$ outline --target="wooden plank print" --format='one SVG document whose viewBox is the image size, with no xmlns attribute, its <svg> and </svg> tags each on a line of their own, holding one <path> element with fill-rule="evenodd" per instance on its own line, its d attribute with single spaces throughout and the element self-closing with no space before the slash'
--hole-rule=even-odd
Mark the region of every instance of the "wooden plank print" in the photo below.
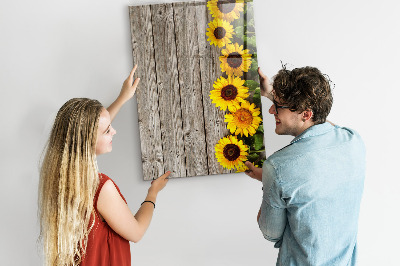
<svg viewBox="0 0 400 266">
<path fill-rule="evenodd" d="M 211 45 L 206 33 L 215 17 L 210 11 L 215 7 L 206 4 L 214 1 L 197 1 L 190 2 L 135 6 L 129 8 L 130 14 L 133 56 L 133 61 L 138 64 L 137 75 L 141 80 L 137 93 L 138 110 L 144 181 L 156 178 L 168 170 L 174 173 L 169 177 L 185 177 L 210 175 L 236 172 L 241 164 L 237 164 L 233 169 L 224 168 L 222 163 L 217 160 L 215 148 L 219 141 L 228 136 L 244 143 L 230 146 L 246 147 L 248 158 L 253 162 L 259 163 L 263 156 L 257 156 L 264 150 L 262 121 L 255 136 L 246 136 L 236 135 L 228 130 L 224 115 L 231 114 L 229 109 L 221 110 L 209 96 L 214 89 L 213 84 L 221 77 L 228 79 L 228 74 L 223 72 L 220 59 L 222 50 L 228 48 Z M 232 10 L 241 17 L 235 22 L 229 22 L 238 33 L 243 39 L 234 36 L 232 40 L 252 51 L 253 69 L 246 69 L 247 73 L 242 74 L 242 79 L 250 79 L 249 97 L 247 101 L 253 102 L 261 109 L 261 101 L 257 100 L 258 78 L 254 69 L 256 61 L 254 22 L 247 20 L 252 11 L 252 4 L 248 9 L 229 3 L 226 7 L 220 0 L 216 6 L 225 12 Z M 235 150 L 226 149 L 229 145 L 223 149 L 224 159 L 235 157 Z M 247 28 L 251 28 L 252 33 L 248 33 Z"/>
<path fill-rule="evenodd" d="M 185 3 L 173 4 L 174 12 L 175 34 L 176 38 L 178 61 L 179 83 L 181 91 L 181 106 L 183 123 L 184 141 L 186 156 L 186 167 L 188 176 L 204 175 L 208 175 L 206 140 L 204 126 L 204 121 L 203 106 L 199 59 L 196 20 L 195 21 L 196 6 Z"/>
<path fill-rule="evenodd" d="M 143 173 L 144 179 L 151 179 L 159 175 L 159 173 L 164 171 L 164 161 L 161 137 L 160 122 L 158 102 L 158 93 L 157 89 L 153 41 L 153 28 L 151 18 L 150 6 L 135 6 L 129 8 L 131 21 L 131 31 L 133 51 L 134 64 L 138 64 L 137 76 L 142 77 L 136 93 L 139 118 L 139 126 L 141 142 Z"/>
<path fill-rule="evenodd" d="M 156 67 L 159 109 L 161 124 L 161 134 L 163 146 L 164 166 L 163 172 L 168 170 L 173 171 L 175 176 L 183 177 L 187 176 L 185 162 L 186 157 L 183 139 L 181 101 L 181 96 L 178 79 L 178 72 L 176 42 L 173 15 L 173 8 L 171 4 L 160 4 L 151 6 L 152 21 L 153 25 L 158 25 L 153 27 L 155 61 Z"/>
</svg>

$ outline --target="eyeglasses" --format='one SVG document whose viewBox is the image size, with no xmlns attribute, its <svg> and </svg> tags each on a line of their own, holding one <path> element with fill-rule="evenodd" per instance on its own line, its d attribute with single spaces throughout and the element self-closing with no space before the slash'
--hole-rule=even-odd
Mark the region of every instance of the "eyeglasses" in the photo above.
<svg viewBox="0 0 400 266">
<path fill-rule="evenodd" d="M 284 109 L 285 108 L 291 108 L 288 106 L 284 106 L 278 105 L 278 104 L 274 99 L 273 102 L 275 109 L 275 110 L 278 115 L 278 109 L 280 108 Z"/>
</svg>

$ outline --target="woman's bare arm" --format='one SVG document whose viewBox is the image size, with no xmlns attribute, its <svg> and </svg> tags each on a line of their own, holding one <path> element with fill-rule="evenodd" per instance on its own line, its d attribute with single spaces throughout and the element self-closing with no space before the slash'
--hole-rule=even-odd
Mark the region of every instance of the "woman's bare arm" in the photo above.
<svg viewBox="0 0 400 266">
<path fill-rule="evenodd" d="M 133 215 L 128 206 L 122 198 L 111 180 L 108 180 L 103 186 L 100 192 L 97 207 L 98 211 L 112 229 L 122 237 L 129 241 L 138 242 L 143 236 L 150 224 L 154 211 L 154 207 L 152 203 L 146 202 L 142 204 L 137 213 Z M 145 201 L 151 201 L 155 203 L 159 191 L 163 189 L 168 181 L 169 171 L 152 182 L 152 184 L 148 191 Z"/>
</svg>

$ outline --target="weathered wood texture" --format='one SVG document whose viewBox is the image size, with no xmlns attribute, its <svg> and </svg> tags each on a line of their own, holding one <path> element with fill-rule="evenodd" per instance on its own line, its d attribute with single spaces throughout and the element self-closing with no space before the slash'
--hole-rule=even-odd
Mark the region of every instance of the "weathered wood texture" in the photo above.
<svg viewBox="0 0 400 266">
<path fill-rule="evenodd" d="M 206 33 L 208 22 L 212 20 L 204 1 L 194 3 L 162 4 L 130 7 L 131 30 L 134 62 L 138 64 L 137 76 L 142 78 L 137 91 L 138 110 L 144 179 L 149 180 L 156 178 L 168 170 L 173 171 L 172 177 L 199 176 L 234 172 L 222 167 L 216 159 L 214 147 L 221 138 L 229 134 L 224 121 L 225 112 L 221 111 L 213 105 L 209 96 L 215 82 L 221 75 L 219 56 L 221 52 L 219 48 L 208 45 Z"/>
<path fill-rule="evenodd" d="M 155 65 L 155 59 L 153 45 L 153 28 L 151 20 L 151 13 L 150 6 L 136 6 L 130 7 L 131 29 L 134 65 L 138 63 L 137 76 L 142 77 L 136 93 L 137 99 L 139 119 L 139 127 L 141 139 L 142 162 L 144 179 L 147 180 L 157 176 L 164 171 L 164 160 L 161 133 L 159 110 L 159 97 L 157 87 L 157 81 Z"/>
<path fill-rule="evenodd" d="M 188 176 L 204 175 L 208 175 L 206 139 L 204 125 L 203 103 L 201 81 L 201 72 L 199 60 L 198 35 L 196 24 L 196 6 L 192 4 L 183 3 L 174 5 L 174 10 L 175 30 L 177 42 L 179 79 L 179 83 L 181 90 L 181 95 L 183 123 L 184 139 L 185 147 L 187 151 L 186 156 L 187 172 Z"/>
<path fill-rule="evenodd" d="M 186 176 L 185 157 L 185 149 L 183 141 L 181 101 L 180 90 L 178 80 L 178 74 L 176 42 L 174 26 L 172 5 L 167 4 L 163 5 L 155 5 L 151 7 L 154 41 L 153 47 L 155 54 L 156 66 L 157 84 L 159 97 L 158 101 L 159 103 L 160 123 L 163 147 L 164 163 L 164 172 L 168 170 L 173 171 L 175 176 L 183 177 Z M 147 114 L 139 114 L 145 116 Z"/>
</svg>

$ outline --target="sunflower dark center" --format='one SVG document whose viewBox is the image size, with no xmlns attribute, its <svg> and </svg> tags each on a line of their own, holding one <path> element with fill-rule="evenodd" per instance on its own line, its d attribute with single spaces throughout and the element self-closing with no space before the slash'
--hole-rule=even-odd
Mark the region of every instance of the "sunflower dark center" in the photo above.
<svg viewBox="0 0 400 266">
<path fill-rule="evenodd" d="M 242 64 L 242 60 L 243 60 L 241 55 L 237 52 L 233 52 L 229 54 L 227 58 L 227 62 L 231 68 L 237 68 Z"/>
<path fill-rule="evenodd" d="M 237 145 L 233 144 L 227 144 L 224 148 L 223 153 L 225 158 L 229 160 L 229 161 L 233 161 L 237 159 L 240 155 L 240 149 Z"/>
<path fill-rule="evenodd" d="M 235 7 L 236 0 L 220 0 L 217 2 L 217 6 L 220 11 L 225 14 L 226 14 L 232 11 Z"/>
<path fill-rule="evenodd" d="M 235 86 L 231 85 L 226 85 L 228 86 L 223 87 L 221 91 L 221 97 L 225 100 L 231 100 L 235 99 L 238 93 L 237 88 Z"/>
<path fill-rule="evenodd" d="M 225 37 L 226 33 L 226 30 L 222 27 L 217 27 L 214 31 L 214 35 L 217 39 L 221 39 Z"/>
</svg>

